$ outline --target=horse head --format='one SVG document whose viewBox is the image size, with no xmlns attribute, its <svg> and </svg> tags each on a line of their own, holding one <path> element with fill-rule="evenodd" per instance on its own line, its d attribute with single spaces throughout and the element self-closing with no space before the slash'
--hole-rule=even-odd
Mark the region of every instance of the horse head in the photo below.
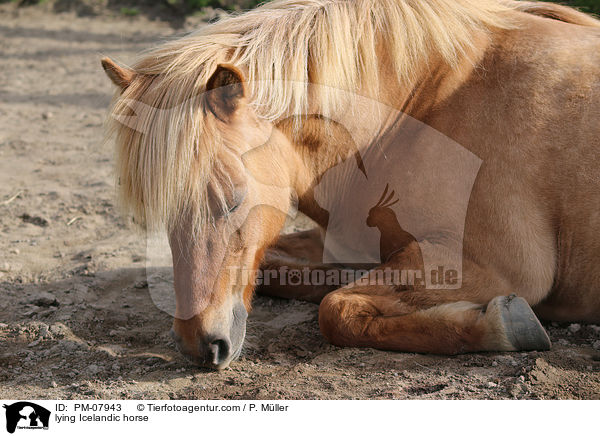
<svg viewBox="0 0 600 436">
<path fill-rule="evenodd" d="M 290 179 L 293 175 L 284 168 L 272 168 L 273 162 L 289 159 L 290 141 L 270 123 L 259 118 L 247 102 L 247 90 L 243 73 L 234 66 L 219 64 L 207 80 L 203 93 L 195 101 L 179 103 L 176 107 L 150 109 L 151 115 L 137 114 L 137 119 L 127 115 L 128 124 L 119 128 L 122 135 L 117 137 L 120 157 L 120 188 L 126 202 L 140 203 L 141 219 L 150 226 L 153 212 L 169 217 L 166 224 L 173 262 L 176 309 L 172 335 L 182 353 L 201 365 L 219 369 L 225 367 L 241 353 L 256 276 L 264 249 L 278 236 L 293 202 Z M 152 100 L 152 88 L 161 87 L 161 77 L 148 77 L 127 71 L 105 58 L 103 65 L 110 79 L 122 89 L 116 104 L 127 99 Z M 200 117 L 180 142 L 169 144 L 169 132 L 156 131 L 160 116 L 167 118 L 163 130 L 185 129 L 179 121 L 184 114 L 200 112 Z M 172 164 L 167 164 L 169 157 L 160 157 L 169 147 L 173 147 Z M 130 114 L 132 103 L 121 105 L 121 114 Z M 194 145 L 193 133 L 200 127 L 203 133 Z M 142 153 L 158 157 L 152 162 L 142 157 Z M 192 144 L 192 151 L 186 155 L 185 142 Z M 151 85 L 135 82 L 152 81 Z M 145 132 L 130 133 L 138 128 Z M 142 108 L 154 107 L 146 103 Z"/>
</svg>

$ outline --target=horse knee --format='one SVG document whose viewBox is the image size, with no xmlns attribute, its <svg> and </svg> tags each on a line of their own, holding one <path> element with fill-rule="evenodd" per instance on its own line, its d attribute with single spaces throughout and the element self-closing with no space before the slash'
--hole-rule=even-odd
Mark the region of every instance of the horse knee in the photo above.
<svg viewBox="0 0 600 436">
<path fill-rule="evenodd" d="M 325 296 L 319 307 L 319 323 L 320 329 L 325 338 L 332 344 L 340 346 L 354 346 L 358 345 L 367 325 L 374 315 L 372 306 L 366 301 L 364 296 L 334 292 Z"/>
</svg>

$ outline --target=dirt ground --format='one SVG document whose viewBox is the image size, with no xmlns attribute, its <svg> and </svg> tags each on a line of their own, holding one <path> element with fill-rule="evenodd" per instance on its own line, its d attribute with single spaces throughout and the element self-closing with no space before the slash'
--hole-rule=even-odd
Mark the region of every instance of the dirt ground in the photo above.
<svg viewBox="0 0 600 436">
<path fill-rule="evenodd" d="M 105 54 L 127 63 L 137 51 L 176 31 L 167 23 L 140 16 L 129 18 L 112 15 L 80 16 L 72 12 L 60 13 L 46 7 L 15 8 L 14 4 L 2 4 L 0 14 L 0 398 L 173 399 L 448 399 L 559 398 L 600 399 L 600 326 L 546 324 L 554 346 L 550 352 L 472 354 L 450 357 L 339 348 L 327 344 L 318 331 L 317 305 L 258 297 L 250 316 L 244 355 L 227 370 L 216 372 L 195 368 L 177 353 L 169 337 L 170 316 L 156 308 L 151 299 L 145 275 L 146 254 L 145 239 L 115 208 L 111 144 L 103 144 L 103 122 L 113 90 L 100 67 L 99 58 Z"/>
</svg>

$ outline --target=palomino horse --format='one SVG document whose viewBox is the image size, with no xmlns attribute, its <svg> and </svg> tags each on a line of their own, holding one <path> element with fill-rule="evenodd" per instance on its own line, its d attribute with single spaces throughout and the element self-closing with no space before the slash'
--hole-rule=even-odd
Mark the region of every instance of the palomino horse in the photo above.
<svg viewBox="0 0 600 436">
<path fill-rule="evenodd" d="M 122 202 L 144 228 L 168 232 L 173 260 L 176 309 L 173 331 L 181 351 L 203 365 L 222 369 L 240 354 L 255 284 L 266 294 L 318 302 L 321 331 L 331 344 L 428 353 L 549 349 L 550 341 L 536 315 L 546 320 L 600 322 L 600 266 L 594 262 L 600 252 L 600 182 L 597 170 L 600 165 L 600 22 L 570 8 L 545 3 L 480 0 L 276 0 L 244 14 L 232 16 L 144 53 L 130 70 L 103 58 L 102 65 L 119 90 L 111 112 L 118 153 L 117 169 Z M 370 270 L 349 283 L 334 280 L 317 283 L 256 280 L 275 270 L 336 273 L 350 268 Z M 319 225 L 316 230 L 279 237 L 288 210 L 296 207 Z M 370 280 L 383 270 L 417 272 L 409 282 Z M 446 267 L 448 282 L 436 287 L 426 274 L 437 270 L 437 259 Z M 323 207 L 321 186 L 326 182 L 342 204 Z M 400 202 L 387 205 L 386 183 Z M 345 222 L 363 224 L 361 232 L 345 229 Z M 250 271 L 251 281 L 238 280 L 241 271 Z M 361 190 L 358 180 L 374 185 L 372 190 Z"/>
</svg>

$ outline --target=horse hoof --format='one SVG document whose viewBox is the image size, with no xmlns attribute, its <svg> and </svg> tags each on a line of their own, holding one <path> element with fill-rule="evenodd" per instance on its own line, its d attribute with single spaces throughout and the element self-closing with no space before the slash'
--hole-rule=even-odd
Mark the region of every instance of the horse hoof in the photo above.
<svg viewBox="0 0 600 436">
<path fill-rule="evenodd" d="M 525 299 L 524 299 L 513 294 L 508 296 L 500 296 L 493 299 L 488 305 L 488 309 L 500 314 L 505 333 L 508 340 L 517 351 L 531 351 L 536 350 L 540 351 L 549 350 L 551 347 L 551 342 L 544 328 Z"/>
</svg>

